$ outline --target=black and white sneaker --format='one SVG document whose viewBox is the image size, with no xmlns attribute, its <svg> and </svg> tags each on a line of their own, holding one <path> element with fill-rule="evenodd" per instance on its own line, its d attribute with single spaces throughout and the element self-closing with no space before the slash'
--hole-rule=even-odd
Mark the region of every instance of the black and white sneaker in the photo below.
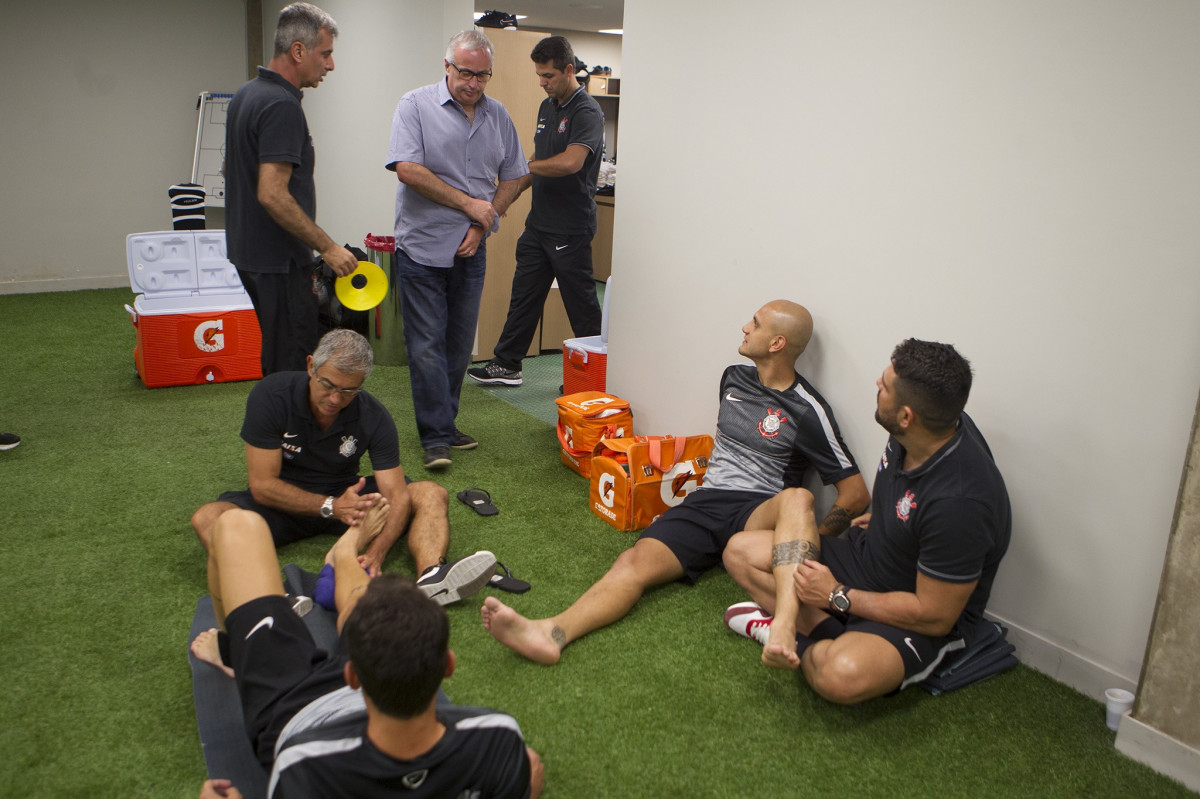
<svg viewBox="0 0 1200 799">
<path fill-rule="evenodd" d="M 292 604 L 292 609 L 298 617 L 303 617 L 309 613 L 313 607 L 313 601 L 309 596 L 288 593 L 287 598 Z"/>
<path fill-rule="evenodd" d="M 10 433 L 0 433 L 0 451 L 10 450 L 16 447 L 21 443 L 21 439 L 18 435 Z"/>
<path fill-rule="evenodd" d="M 470 368 L 467 372 L 468 376 L 477 382 L 490 385 L 520 386 L 523 382 L 522 373 L 518 370 L 510 370 L 493 360 L 481 367 Z"/>
<path fill-rule="evenodd" d="M 444 563 L 428 568 L 418 579 L 416 585 L 430 598 L 442 606 L 473 595 L 486 585 L 494 572 L 496 565 L 496 557 L 489 551 L 480 551 L 451 563 Z"/>
</svg>

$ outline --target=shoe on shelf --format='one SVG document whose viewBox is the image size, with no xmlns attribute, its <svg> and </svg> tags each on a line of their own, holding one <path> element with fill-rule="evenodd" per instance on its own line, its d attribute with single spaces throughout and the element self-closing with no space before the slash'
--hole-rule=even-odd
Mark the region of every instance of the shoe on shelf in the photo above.
<svg viewBox="0 0 1200 799">
<path fill-rule="evenodd" d="M 442 606 L 473 595 L 486 585 L 495 572 L 496 558 L 492 552 L 484 550 L 450 563 L 444 563 L 427 568 L 418 579 L 416 585 L 430 598 Z"/>
<path fill-rule="evenodd" d="M 474 438 L 460 431 L 456 428 L 454 432 L 454 438 L 450 446 L 452 449 L 466 450 L 475 449 L 478 445 L 478 441 Z"/>
<path fill-rule="evenodd" d="M 426 469 L 434 470 L 443 469 L 451 465 L 451 460 L 448 446 L 434 446 L 425 450 L 423 464 Z"/>
<path fill-rule="evenodd" d="M 10 450 L 16 447 L 21 443 L 21 439 L 18 435 L 10 433 L 0 433 L 0 451 Z"/>
<path fill-rule="evenodd" d="M 755 641 L 764 647 L 769 641 L 769 629 L 774 617 L 765 614 L 762 609 L 757 603 L 749 602 L 733 604 L 725 611 L 724 622 L 727 627 L 737 634 Z"/>
<path fill-rule="evenodd" d="M 468 368 L 467 375 L 476 381 L 483 384 L 492 385 L 521 386 L 523 381 L 521 371 L 508 369 L 493 360 L 481 367 Z"/>
</svg>

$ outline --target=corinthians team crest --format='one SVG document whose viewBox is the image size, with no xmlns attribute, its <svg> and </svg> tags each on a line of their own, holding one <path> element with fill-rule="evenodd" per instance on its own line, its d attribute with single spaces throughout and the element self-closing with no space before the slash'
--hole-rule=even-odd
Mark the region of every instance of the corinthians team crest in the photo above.
<svg viewBox="0 0 1200 799">
<path fill-rule="evenodd" d="M 354 455 L 357 450 L 357 440 L 352 436 L 343 436 L 341 445 L 339 448 L 339 453 L 344 457 L 348 458 Z"/>
<path fill-rule="evenodd" d="M 912 491 L 906 491 L 903 497 L 896 503 L 896 510 L 897 516 L 901 521 L 906 522 L 909 520 L 912 509 L 917 508 L 917 503 L 916 498 Z"/>
<path fill-rule="evenodd" d="M 783 408 L 777 409 L 773 409 L 768 406 L 767 410 L 767 414 L 758 424 L 758 430 L 763 437 L 769 438 L 773 438 L 778 435 L 781 425 L 788 421 L 787 417 L 781 416 Z"/>
</svg>

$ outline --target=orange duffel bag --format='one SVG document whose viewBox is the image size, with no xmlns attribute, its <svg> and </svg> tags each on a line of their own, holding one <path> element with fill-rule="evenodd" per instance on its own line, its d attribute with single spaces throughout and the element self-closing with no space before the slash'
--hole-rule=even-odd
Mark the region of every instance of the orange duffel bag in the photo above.
<svg viewBox="0 0 1200 799">
<path fill-rule="evenodd" d="M 615 439 L 633 435 L 633 421 L 628 401 L 599 391 L 585 391 L 557 398 L 558 412 L 557 432 L 560 445 L 561 460 L 567 466 L 586 478 L 590 476 L 590 464 L 595 446 L 604 438 Z"/>
<path fill-rule="evenodd" d="M 685 437 L 658 437 L 636 436 L 631 438 L 603 439 L 596 446 L 591 462 L 591 481 L 589 493 L 589 505 L 592 511 L 618 529 L 624 531 L 638 530 L 647 526 L 669 508 L 680 504 L 686 495 L 701 485 L 713 444 L 711 435 Z"/>
</svg>

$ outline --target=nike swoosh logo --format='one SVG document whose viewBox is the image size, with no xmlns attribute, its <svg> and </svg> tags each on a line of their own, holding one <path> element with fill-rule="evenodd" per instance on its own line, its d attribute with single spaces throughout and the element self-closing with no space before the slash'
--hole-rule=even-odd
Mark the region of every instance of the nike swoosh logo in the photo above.
<svg viewBox="0 0 1200 799">
<path fill-rule="evenodd" d="M 268 629 L 273 628 L 274 620 L 273 616 L 267 616 L 260 620 L 247 634 L 244 640 L 248 640 L 254 633 L 265 626 Z"/>
<path fill-rule="evenodd" d="M 744 400 L 738 398 L 733 396 L 731 393 L 727 393 L 725 399 L 729 401 L 736 402 L 740 402 Z"/>
<path fill-rule="evenodd" d="M 905 637 L 904 641 L 906 645 L 910 648 L 917 657 L 918 661 L 923 662 L 918 651 L 917 650 L 910 637 Z"/>
<path fill-rule="evenodd" d="M 294 434 L 285 432 L 282 436 L 286 439 L 294 438 L 298 436 L 298 434 Z"/>
<path fill-rule="evenodd" d="M 443 594 L 449 594 L 449 588 L 444 588 L 433 593 L 429 595 L 429 599 L 433 599 Z"/>
<path fill-rule="evenodd" d="M 569 246 L 570 245 L 559 245 L 555 247 L 556 251 L 560 251 L 565 248 Z"/>
</svg>

